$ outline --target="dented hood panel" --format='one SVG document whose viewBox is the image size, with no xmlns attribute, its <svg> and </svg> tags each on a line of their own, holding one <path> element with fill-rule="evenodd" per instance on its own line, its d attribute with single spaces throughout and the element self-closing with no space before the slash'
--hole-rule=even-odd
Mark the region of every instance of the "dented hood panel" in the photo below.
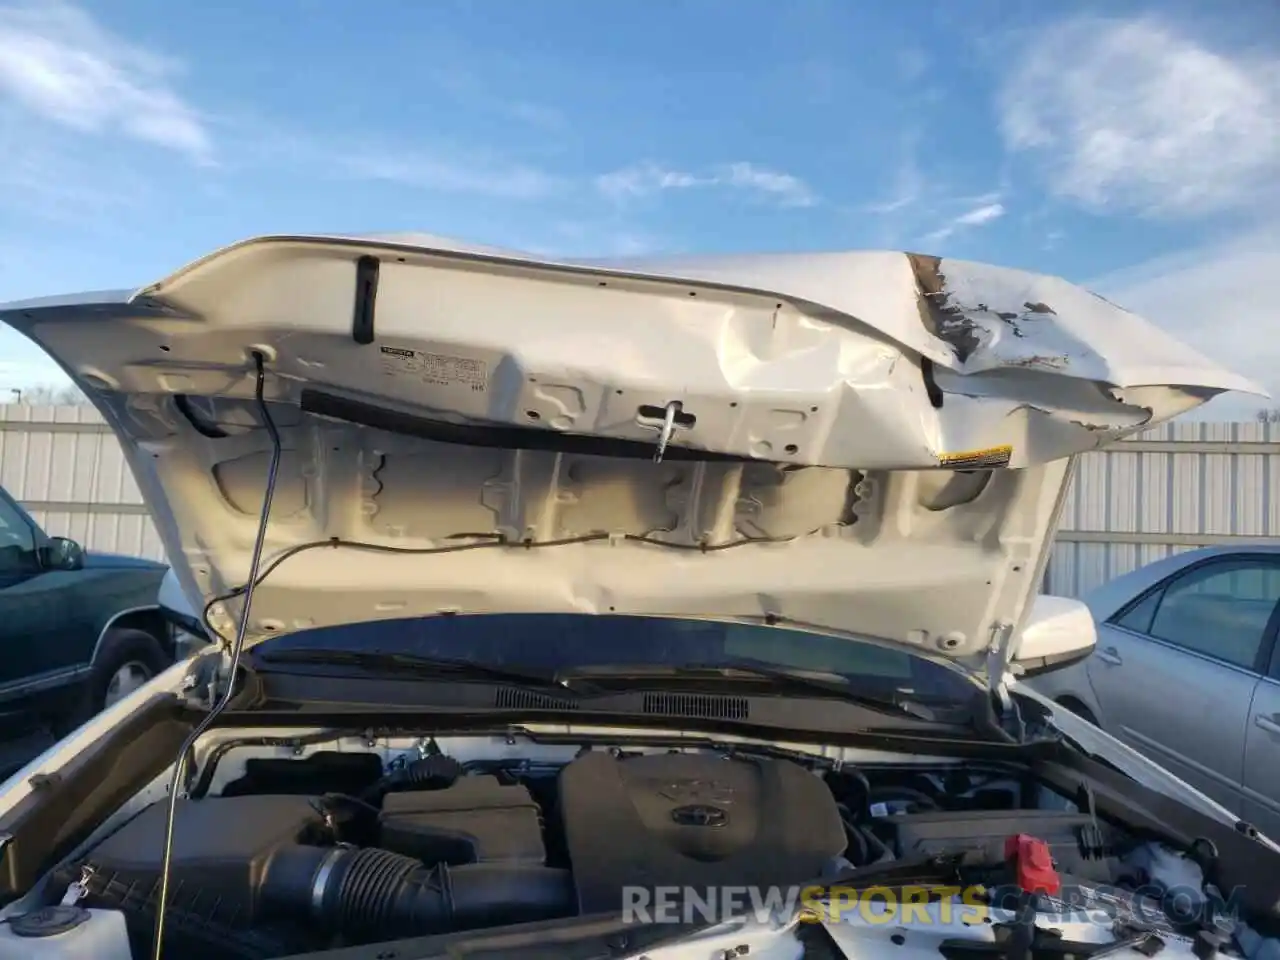
<svg viewBox="0 0 1280 960">
<path fill-rule="evenodd" d="M 252 638 L 336 623 L 447 612 L 558 611 L 653 614 L 785 623 L 893 644 L 982 673 L 992 648 L 1006 650 L 1037 587 L 1074 455 L 1181 413 L 1228 389 L 1260 392 L 1130 313 L 1062 280 L 988 266 L 889 252 L 778 255 L 615 262 L 556 262 L 418 235 L 377 238 L 273 237 L 224 248 L 135 293 L 88 295 L 6 305 L 0 315 L 50 352 L 91 396 L 118 433 L 191 603 L 201 606 L 245 581 L 271 446 L 253 398 L 256 354 L 265 362 L 265 396 L 284 446 L 265 559 L 281 558 L 254 598 Z M 236 600 L 213 605 L 212 622 L 226 634 L 238 609 Z"/>
</svg>

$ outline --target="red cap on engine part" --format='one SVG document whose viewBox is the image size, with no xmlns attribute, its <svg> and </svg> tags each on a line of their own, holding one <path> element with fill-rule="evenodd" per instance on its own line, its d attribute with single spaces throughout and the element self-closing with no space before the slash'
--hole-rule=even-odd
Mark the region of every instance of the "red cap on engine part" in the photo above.
<svg viewBox="0 0 1280 960">
<path fill-rule="evenodd" d="M 1055 896 L 1061 891 L 1061 880 L 1054 866 L 1049 846 L 1044 840 L 1023 834 L 1008 837 L 1005 846 L 1005 856 L 1014 868 L 1018 887 L 1027 893 Z"/>
</svg>

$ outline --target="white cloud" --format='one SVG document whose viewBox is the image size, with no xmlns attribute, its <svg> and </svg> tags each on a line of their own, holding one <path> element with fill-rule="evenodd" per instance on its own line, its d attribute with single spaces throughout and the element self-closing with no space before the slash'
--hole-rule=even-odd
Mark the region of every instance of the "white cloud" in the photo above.
<svg viewBox="0 0 1280 960">
<path fill-rule="evenodd" d="M 375 129 L 349 130 L 341 139 L 330 131 L 315 131 L 286 125 L 266 115 L 252 115 L 227 125 L 226 150 L 228 159 L 223 168 L 237 172 L 290 171 L 296 176 L 332 180 L 380 182 L 419 191 L 457 194 L 515 201 L 536 201 L 553 195 L 570 185 L 569 181 L 537 166 L 518 161 L 483 147 L 434 142 L 427 144 L 383 136 Z"/>
<path fill-rule="evenodd" d="M 1280 275 L 1280 226 L 1268 225 L 1222 243 L 1159 259 L 1085 284 L 1116 303 L 1134 311 L 1217 362 L 1267 388 L 1273 395 L 1272 405 L 1280 404 L 1280 337 L 1276 337 L 1276 309 L 1271 279 Z M 1231 396 L 1207 405 L 1205 415 L 1246 417 L 1267 402 L 1255 397 Z"/>
<path fill-rule="evenodd" d="M 212 140 L 199 114 L 170 86 L 176 65 L 109 33 L 82 10 L 58 0 L 43 0 L 35 4 L 0 7 L 0 101 L 6 101 L 59 126 L 81 132 L 114 133 L 177 151 L 204 163 L 210 159 Z"/>
<path fill-rule="evenodd" d="M 595 183 L 598 190 L 608 198 L 619 201 L 646 196 L 668 190 L 720 187 L 732 188 L 765 196 L 785 206 L 804 207 L 816 205 L 817 199 L 806 183 L 793 175 L 741 161 L 722 165 L 708 172 L 700 174 L 666 167 L 651 161 L 646 161 L 596 177 Z"/>
<path fill-rule="evenodd" d="M 816 199 L 807 184 L 793 175 L 764 168 L 745 162 L 737 162 L 725 166 L 717 176 L 717 182 L 731 187 L 755 191 L 769 195 L 784 205 L 801 207 L 814 206 Z"/>
<path fill-rule="evenodd" d="M 875 199 L 858 206 L 858 212 L 872 214 L 880 218 L 879 246 L 894 248 L 913 242 L 937 243 L 963 230 L 977 227 L 1003 216 L 1007 211 L 1002 202 L 1008 188 L 1005 173 L 1000 171 L 1000 188 L 976 194 L 967 193 L 948 179 L 946 170 L 922 169 L 920 143 L 924 136 L 920 129 L 909 128 L 901 134 L 897 161 L 888 190 Z"/>
<path fill-rule="evenodd" d="M 956 202 L 976 207 L 983 208 L 993 206 L 999 206 L 1003 195 L 1001 191 L 990 191 L 985 193 L 969 196 L 957 198 Z M 989 216 L 984 215 L 979 217 L 979 219 L 989 219 Z M 1004 213 L 1003 209 L 999 212 Z M 964 216 L 971 216 L 967 214 Z"/>
<path fill-rule="evenodd" d="M 113 222 L 130 206 L 144 203 L 149 187 L 144 178 L 114 157 L 99 153 L 86 157 L 49 142 L 20 124 L 0 121 L 0 209 L 41 220 L 74 225 L 77 231 L 95 230 L 99 224 Z M 0 270 L 0 286 L 3 286 L 3 270 Z"/>
<path fill-rule="evenodd" d="M 647 161 L 598 176 L 595 182 L 598 190 L 610 199 L 619 200 L 647 195 L 669 189 L 679 189 L 710 185 L 712 181 L 686 172 L 669 169 L 650 161 Z"/>
<path fill-rule="evenodd" d="M 892 187 L 887 198 L 867 204 L 864 208 L 868 213 L 883 214 L 894 214 L 911 207 L 920 201 L 926 190 L 926 183 L 917 161 L 913 137 L 908 137 L 903 149 L 903 156 L 895 170 Z"/>
<path fill-rule="evenodd" d="M 985 224 L 999 218 L 1005 214 L 1005 209 L 1002 203 L 994 202 L 970 210 L 957 217 L 954 222 L 958 226 L 976 226 Z"/>
<path fill-rule="evenodd" d="M 1000 98 L 1001 132 L 1009 150 L 1031 152 L 1045 163 L 1053 191 L 1093 209 L 1121 209 L 1161 215 L 1201 215 L 1251 206 L 1264 194 L 1274 197 L 1280 189 L 1280 57 L 1255 53 L 1234 55 L 1212 50 L 1155 17 L 1126 20 L 1079 17 L 1038 32 L 1024 44 L 1019 60 L 1004 76 Z"/>
<path fill-rule="evenodd" d="M 925 242 L 934 243 L 947 239 L 959 231 L 989 224 L 1005 215 L 1006 209 L 1002 203 L 995 201 L 995 195 L 987 195 L 973 199 L 983 202 L 954 217 L 939 228 L 927 234 L 922 238 Z"/>
<path fill-rule="evenodd" d="M 492 165 L 478 161 L 427 154 L 378 151 L 344 158 L 342 165 L 347 173 L 362 179 L 378 180 L 426 190 L 471 194 L 511 200 L 533 200 L 542 198 L 553 192 L 559 184 L 556 178 L 535 168 L 517 165 Z"/>
</svg>

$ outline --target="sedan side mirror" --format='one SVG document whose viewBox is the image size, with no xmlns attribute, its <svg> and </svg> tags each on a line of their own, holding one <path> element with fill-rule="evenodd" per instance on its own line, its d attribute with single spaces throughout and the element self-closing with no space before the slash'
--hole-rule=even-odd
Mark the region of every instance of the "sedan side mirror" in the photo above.
<svg viewBox="0 0 1280 960">
<path fill-rule="evenodd" d="M 1087 605 L 1077 599 L 1048 595 L 1040 595 L 1035 598 L 1031 612 L 1023 629 L 1013 662 L 1021 667 L 1020 675 L 1024 677 L 1050 672 L 1084 660 L 1093 652 L 1097 642 L 1097 628 L 1091 612 Z"/>
<path fill-rule="evenodd" d="M 40 559 L 42 568 L 47 570 L 68 571 L 73 571 L 82 569 L 84 565 L 84 550 L 78 543 L 68 538 L 58 537 L 51 537 L 45 545 L 40 548 Z"/>
</svg>

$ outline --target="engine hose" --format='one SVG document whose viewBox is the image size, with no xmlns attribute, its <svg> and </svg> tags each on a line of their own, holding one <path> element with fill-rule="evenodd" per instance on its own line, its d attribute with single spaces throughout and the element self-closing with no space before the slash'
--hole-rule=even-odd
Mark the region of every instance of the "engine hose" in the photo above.
<svg viewBox="0 0 1280 960">
<path fill-rule="evenodd" d="M 570 871 L 541 866 L 491 863 L 425 867 L 420 860 L 376 848 L 315 847 L 293 844 L 276 851 L 267 865 L 260 890 L 263 910 L 285 916 L 308 916 L 331 931 L 352 936 L 375 934 L 381 939 L 399 936 L 416 936 L 566 917 L 576 913 L 576 894 Z"/>
<path fill-rule="evenodd" d="M 381 795 L 390 790 L 410 788 L 433 789 L 441 789 L 452 785 L 463 774 L 463 767 L 456 759 L 443 755 L 432 755 L 417 759 L 389 773 L 362 794 L 362 798 L 367 799 Z"/>
</svg>

